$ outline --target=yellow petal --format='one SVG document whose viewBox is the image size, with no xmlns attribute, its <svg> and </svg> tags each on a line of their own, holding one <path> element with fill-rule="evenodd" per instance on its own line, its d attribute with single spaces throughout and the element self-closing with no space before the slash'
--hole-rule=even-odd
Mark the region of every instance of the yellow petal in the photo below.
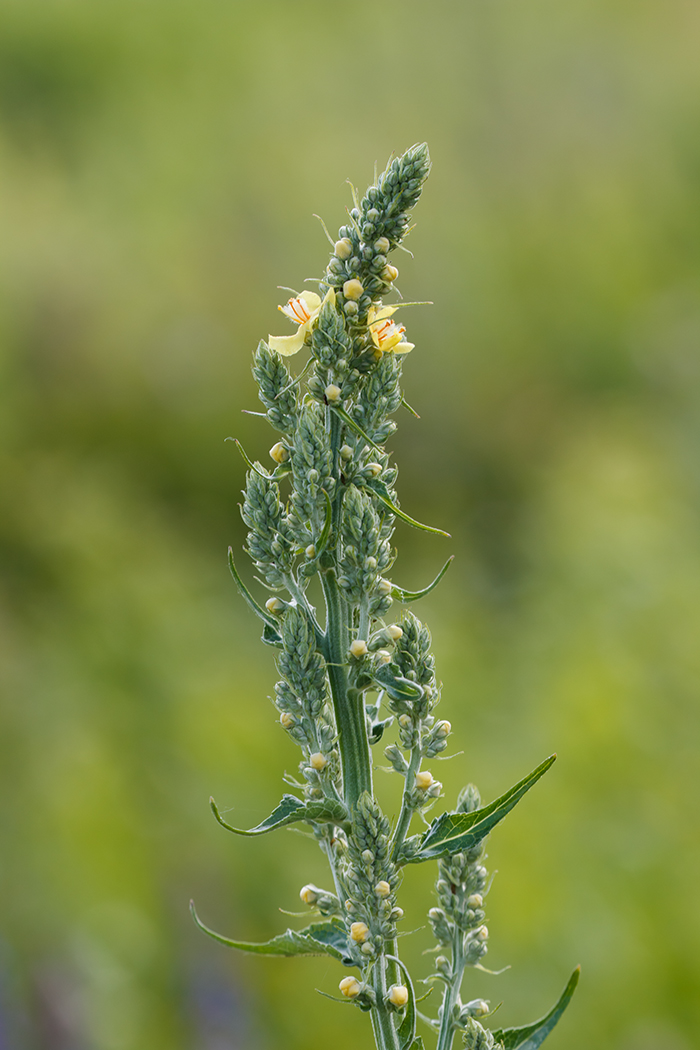
<svg viewBox="0 0 700 1050">
<path fill-rule="evenodd" d="M 416 345 L 406 341 L 402 341 L 392 348 L 390 352 L 392 352 L 395 354 L 405 354 L 410 352 L 414 347 Z"/>
<path fill-rule="evenodd" d="M 301 325 L 298 330 L 294 335 L 277 337 L 270 335 L 268 337 L 268 344 L 270 348 L 283 356 L 290 356 L 296 353 L 303 348 L 306 332 L 307 325 Z"/>
<path fill-rule="evenodd" d="M 304 302 L 310 314 L 318 313 L 321 306 L 321 298 L 317 293 L 307 290 L 303 290 L 299 296 Z"/>
</svg>

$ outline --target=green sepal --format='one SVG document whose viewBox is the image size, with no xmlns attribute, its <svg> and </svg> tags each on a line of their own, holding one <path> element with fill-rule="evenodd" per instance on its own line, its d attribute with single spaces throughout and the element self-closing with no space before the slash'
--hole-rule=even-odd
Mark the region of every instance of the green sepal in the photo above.
<svg viewBox="0 0 700 1050">
<path fill-rule="evenodd" d="M 364 484 L 394 515 L 408 524 L 417 529 L 450 538 L 452 537 L 449 533 L 441 529 L 425 525 L 412 518 L 398 507 L 390 498 L 385 484 L 377 479 L 367 479 Z"/>
<path fill-rule="evenodd" d="M 402 972 L 405 980 L 409 996 L 405 1014 L 397 1033 L 401 1050 L 410 1050 L 414 1047 L 416 1030 L 416 1015 L 415 994 L 412 982 L 407 968 L 399 958 L 392 955 L 386 955 L 387 959 L 397 964 Z"/>
<path fill-rule="evenodd" d="M 263 628 L 261 639 L 265 644 L 279 648 L 283 648 L 283 640 L 278 630 L 272 627 L 269 623 L 265 622 Z"/>
<path fill-rule="evenodd" d="M 373 673 L 373 681 L 386 691 L 391 700 L 413 702 L 423 697 L 423 689 L 419 684 L 400 676 L 394 675 L 389 664 L 383 664 Z"/>
<path fill-rule="evenodd" d="M 555 1026 L 569 1004 L 576 988 L 580 974 L 580 965 L 574 971 L 557 1003 L 547 1015 L 530 1025 L 518 1028 L 499 1029 L 491 1032 L 495 1039 L 503 1044 L 505 1050 L 537 1050 Z"/>
<path fill-rule="evenodd" d="M 447 571 L 454 559 L 454 554 L 447 561 L 433 581 L 425 588 L 418 591 L 411 592 L 392 584 L 391 595 L 393 599 L 406 603 L 412 602 L 428 595 L 439 583 Z"/>
<path fill-rule="evenodd" d="M 223 819 L 213 798 L 210 799 L 210 806 L 218 822 L 226 829 L 234 833 L 246 836 L 256 836 L 301 821 L 340 824 L 348 820 L 348 813 L 343 803 L 338 800 L 326 799 L 304 803 L 293 795 L 285 794 L 282 800 L 270 816 L 253 828 L 248 830 L 235 828 Z"/>
<path fill-rule="evenodd" d="M 514 807 L 527 792 L 551 766 L 556 759 L 556 755 L 552 755 L 526 777 L 504 794 L 489 805 L 467 813 L 444 813 L 436 819 L 422 838 L 420 851 L 409 862 L 417 862 L 434 859 L 466 850 L 478 845 L 490 832 Z"/>
<path fill-rule="evenodd" d="M 417 1037 L 414 1041 L 409 1050 L 424 1050 L 424 1045 L 422 1037 Z"/>
<path fill-rule="evenodd" d="M 255 600 L 243 582 L 236 568 L 231 547 L 228 547 L 228 562 L 230 571 L 243 598 L 256 615 L 276 633 L 278 629 L 278 622 L 264 609 Z"/>
<path fill-rule="evenodd" d="M 338 920 L 312 924 L 299 932 L 290 929 L 266 942 L 259 943 L 236 941 L 218 934 L 202 923 L 197 914 L 193 902 L 190 903 L 191 914 L 197 926 L 206 934 L 225 946 L 256 954 L 287 957 L 298 956 L 329 956 L 347 965 L 356 965 L 349 955 L 347 949 L 347 935 L 343 924 Z"/>
<path fill-rule="evenodd" d="M 336 405 L 332 405 L 331 408 L 342 420 L 373 448 L 378 451 L 382 451 L 381 447 L 375 443 L 358 423 L 342 408 Z"/>
</svg>

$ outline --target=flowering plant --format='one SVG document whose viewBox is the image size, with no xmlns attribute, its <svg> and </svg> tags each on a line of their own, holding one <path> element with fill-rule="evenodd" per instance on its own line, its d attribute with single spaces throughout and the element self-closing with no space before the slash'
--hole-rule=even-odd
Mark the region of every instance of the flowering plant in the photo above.
<svg viewBox="0 0 700 1050">
<path fill-rule="evenodd" d="M 425 815 L 442 796 L 442 786 L 422 764 L 447 748 L 452 725 L 435 714 L 440 695 L 428 629 L 408 610 L 395 620 L 388 615 L 394 603 L 410 604 L 433 590 L 450 563 L 424 591 L 407 592 L 388 577 L 394 558 L 391 540 L 397 518 L 427 532 L 443 532 L 415 521 L 400 508 L 395 489 L 397 474 L 384 445 L 397 426 L 391 417 L 403 403 L 400 381 L 404 357 L 413 347 L 393 318 L 397 305 L 383 305 L 399 274 L 387 257 L 400 244 L 430 168 L 427 146 L 418 144 L 394 160 L 351 212 L 336 241 L 318 293 L 303 291 L 280 308 L 297 327 L 296 333 L 259 342 L 253 368 L 267 419 L 281 436 L 270 451 L 274 470 L 249 461 L 242 515 L 248 529 L 247 553 L 273 595 L 262 606 L 244 584 L 229 551 L 230 568 L 242 596 L 263 624 L 262 640 L 279 651 L 275 701 L 281 726 L 301 748 L 300 776 L 270 816 L 248 831 L 227 824 L 212 799 L 213 814 L 226 829 L 240 835 L 261 835 L 300 821 L 310 827 L 330 866 L 331 889 L 306 884 L 299 894 L 315 918 L 304 930 L 289 930 L 262 944 L 239 942 L 212 932 L 192 911 L 198 926 L 221 943 L 243 951 L 282 956 L 326 955 L 351 971 L 339 981 L 340 1000 L 369 1013 L 378 1050 L 423 1050 L 417 1019 L 437 1036 L 437 1050 L 449 1050 L 458 1032 L 470 1050 L 536 1050 L 556 1024 L 572 996 L 579 976 L 576 969 L 555 1007 L 542 1019 L 522 1028 L 488 1029 L 489 1003 L 479 999 L 462 1002 L 461 989 L 467 967 L 482 967 L 489 940 L 484 903 L 491 884 L 484 862 L 486 837 L 552 765 L 554 755 L 496 800 L 484 806 L 474 785 L 465 786 L 454 807 L 428 823 Z M 425 980 L 442 988 L 442 1002 L 434 1018 L 419 1013 L 413 981 L 397 950 L 397 926 L 404 917 L 397 896 L 405 864 L 437 863 L 436 904 L 427 913 L 440 953 Z M 383 749 L 390 766 L 403 781 L 400 811 L 393 828 L 373 793 L 371 749 L 396 731 L 396 738 Z M 309 362 L 295 378 L 281 359 L 308 347 Z M 310 601 L 309 582 L 318 575 L 325 605 L 322 617 Z M 413 816 L 423 819 L 424 830 L 411 834 Z"/>
</svg>

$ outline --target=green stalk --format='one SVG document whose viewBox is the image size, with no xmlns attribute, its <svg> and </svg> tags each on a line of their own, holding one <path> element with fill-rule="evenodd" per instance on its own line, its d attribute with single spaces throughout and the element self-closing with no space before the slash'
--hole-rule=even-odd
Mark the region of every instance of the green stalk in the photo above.
<svg viewBox="0 0 700 1050">
<path fill-rule="evenodd" d="M 337 584 L 336 568 L 342 496 L 339 465 L 339 452 L 342 429 L 342 422 L 337 415 L 328 409 L 325 423 L 329 429 L 336 489 L 332 510 L 331 536 L 327 551 L 322 555 L 320 576 L 326 605 L 325 649 L 331 692 L 339 738 L 344 800 L 350 811 L 354 808 L 360 795 L 365 791 L 372 793 L 372 777 L 369 744 L 367 734 L 363 693 L 349 688 L 347 666 L 349 637 L 346 604 Z"/>
<path fill-rule="evenodd" d="M 410 798 L 411 786 L 419 769 L 421 758 L 420 745 L 416 745 L 412 752 L 408 770 L 405 777 L 405 785 L 399 818 L 393 836 L 391 857 L 395 863 L 408 831 L 413 810 L 408 803 Z"/>
<path fill-rule="evenodd" d="M 383 956 L 379 956 L 373 969 L 373 988 L 376 998 L 376 1004 L 371 1011 L 371 1017 L 377 1050 L 400 1050 L 398 1035 L 392 1014 L 386 1002 L 386 991 L 385 960 Z"/>
<path fill-rule="evenodd" d="M 453 1015 L 453 1009 L 457 1001 L 462 982 L 465 967 L 464 952 L 464 933 L 455 925 L 453 939 L 452 977 L 449 984 L 446 988 L 443 1000 L 442 1014 L 436 1050 L 451 1050 L 454 1038 L 455 1029 Z"/>
</svg>

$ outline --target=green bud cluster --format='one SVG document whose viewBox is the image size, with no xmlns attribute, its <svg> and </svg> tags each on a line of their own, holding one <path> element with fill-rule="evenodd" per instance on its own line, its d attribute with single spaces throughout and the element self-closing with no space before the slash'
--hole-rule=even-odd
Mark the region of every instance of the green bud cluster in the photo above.
<svg viewBox="0 0 700 1050">
<path fill-rule="evenodd" d="M 309 402 L 302 406 L 291 452 L 292 480 L 291 513 L 289 518 L 290 528 L 299 546 L 305 548 L 310 544 L 316 544 L 321 536 L 325 522 L 328 501 L 333 495 L 336 483 L 333 473 L 333 459 L 322 408 L 314 402 Z"/>
<path fill-rule="evenodd" d="M 341 228 L 327 269 L 322 288 L 334 287 L 338 303 L 351 325 L 359 327 L 366 323 L 369 306 L 389 291 L 395 278 L 386 257 L 400 242 L 408 230 L 410 211 L 417 202 L 430 169 L 430 160 L 426 144 L 420 144 L 392 161 L 374 186 L 370 187 L 364 197 L 350 212 L 350 223 Z"/>
<path fill-rule="evenodd" d="M 463 1034 L 463 1039 L 466 1050 L 504 1050 L 504 1046 L 502 1042 L 497 1042 L 491 1032 L 483 1028 L 481 1024 L 473 1018 L 469 1017 L 466 1022 Z"/>
<path fill-rule="evenodd" d="M 365 966 L 395 934 L 395 923 L 403 914 L 396 906 L 396 889 L 400 880 L 400 872 L 390 858 L 390 825 L 374 798 L 367 793 L 360 797 L 354 814 L 353 833 L 348 839 L 348 851 L 338 873 L 347 896 L 345 906 L 347 927 L 350 940 L 350 948 L 359 965 Z M 367 928 L 366 938 L 360 941 L 352 936 L 353 924 L 363 923 Z"/>
<path fill-rule="evenodd" d="M 254 357 L 253 374 L 258 386 L 258 395 L 266 410 L 267 418 L 273 427 L 284 434 L 291 435 L 296 427 L 298 412 L 298 388 L 291 374 L 278 355 L 270 350 L 265 342 L 260 341 Z"/>
<path fill-rule="evenodd" d="M 274 588 L 283 587 L 293 565 L 293 538 L 288 515 L 281 501 L 278 483 L 263 472 L 258 463 L 256 468 L 248 472 L 243 506 L 241 511 L 244 522 L 249 528 L 247 543 L 248 552 L 256 567 L 264 576 L 270 586 Z"/>
<path fill-rule="evenodd" d="M 380 576 L 391 564 L 393 559 L 389 542 L 381 537 L 380 519 L 369 496 L 363 491 L 353 486 L 346 495 L 342 529 L 342 551 L 339 562 L 340 573 L 338 583 L 349 601 L 357 605 L 364 601 L 369 602 L 370 612 L 378 614 L 388 608 L 387 597 L 379 587 Z"/>
</svg>

